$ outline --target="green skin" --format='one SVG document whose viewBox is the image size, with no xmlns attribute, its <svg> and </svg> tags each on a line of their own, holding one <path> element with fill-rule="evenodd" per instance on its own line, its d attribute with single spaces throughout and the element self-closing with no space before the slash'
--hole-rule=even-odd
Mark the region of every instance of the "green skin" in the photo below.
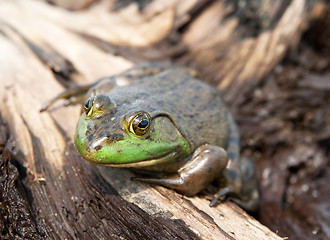
<svg viewBox="0 0 330 240">
<path fill-rule="evenodd" d="M 237 128 L 218 91 L 210 86 L 194 78 L 195 72 L 191 70 L 182 68 L 175 68 L 155 63 L 147 63 L 135 67 L 115 76 L 103 79 L 92 85 L 65 91 L 47 103 L 42 110 L 46 109 L 59 98 L 68 98 L 70 103 L 80 100 L 79 96 L 84 95 L 85 103 L 84 111 L 79 120 L 75 135 L 75 144 L 80 154 L 87 160 L 96 164 L 114 167 L 125 167 L 136 168 L 145 170 L 146 177 L 134 179 L 140 181 L 162 185 L 189 196 L 198 193 L 216 179 L 221 188 L 210 205 L 213 206 L 219 198 L 228 197 L 246 209 L 252 211 L 257 208 L 259 199 L 254 163 L 249 158 L 239 158 L 239 137 Z"/>
</svg>

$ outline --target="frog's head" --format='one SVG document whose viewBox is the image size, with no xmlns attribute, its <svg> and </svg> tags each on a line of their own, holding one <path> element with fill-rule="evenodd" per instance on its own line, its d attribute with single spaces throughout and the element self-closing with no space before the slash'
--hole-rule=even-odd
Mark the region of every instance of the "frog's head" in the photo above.
<svg viewBox="0 0 330 240">
<path fill-rule="evenodd" d="M 97 94 L 86 101 L 83 112 L 78 123 L 75 135 L 75 144 L 80 154 L 87 160 L 93 163 L 104 165 L 123 167 L 139 167 L 150 166 L 171 161 L 179 157 L 187 156 L 190 152 L 190 145 L 182 135 L 169 115 L 160 113 L 144 111 L 135 105 L 128 108 L 127 104 L 118 105 L 105 94 Z"/>
</svg>

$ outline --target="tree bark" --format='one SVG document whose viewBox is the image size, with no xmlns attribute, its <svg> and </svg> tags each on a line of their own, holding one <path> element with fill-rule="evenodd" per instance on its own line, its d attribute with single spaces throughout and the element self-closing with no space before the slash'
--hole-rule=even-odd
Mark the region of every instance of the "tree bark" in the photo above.
<svg viewBox="0 0 330 240">
<path fill-rule="evenodd" d="M 73 146 L 73 135 L 80 111 L 81 106 L 53 107 L 49 112 L 39 113 L 42 104 L 66 87 L 93 82 L 99 78 L 118 73 L 139 62 L 154 60 L 170 60 L 178 64 L 191 66 L 200 71 L 205 80 L 223 90 L 225 99 L 234 110 L 243 102 L 270 71 L 281 61 L 288 50 L 296 47 L 310 20 L 310 14 L 316 1 L 293 0 L 276 2 L 272 6 L 266 1 L 248 1 L 245 6 L 235 5 L 236 1 L 154 1 L 139 11 L 137 5 L 133 4 L 119 8 L 110 5 L 106 6 L 106 1 L 79 1 L 85 3 L 75 8 L 88 8 L 83 11 L 70 11 L 35 0 L 2 0 L 0 4 L 0 109 L 2 120 L 0 137 L 1 163 L 1 231 L 4 238 L 63 239 L 199 239 L 281 239 L 234 204 L 229 202 L 219 204 L 211 209 L 206 194 L 190 197 L 183 196 L 171 190 L 129 180 L 134 174 L 127 170 L 97 167 L 83 160 Z"/>
</svg>

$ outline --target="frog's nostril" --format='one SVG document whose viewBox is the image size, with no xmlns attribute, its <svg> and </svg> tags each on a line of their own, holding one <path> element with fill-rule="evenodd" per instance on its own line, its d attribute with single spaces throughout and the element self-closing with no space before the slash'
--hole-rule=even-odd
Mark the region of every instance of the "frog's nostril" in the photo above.
<svg viewBox="0 0 330 240">
<path fill-rule="evenodd" d="M 95 147 L 95 150 L 99 151 L 100 150 L 101 150 L 103 146 L 99 145 Z"/>
<path fill-rule="evenodd" d="M 92 150 L 100 151 L 98 150 L 102 149 L 102 147 L 108 145 L 109 143 L 108 139 L 106 138 L 108 137 L 104 137 L 100 139 L 99 140 L 94 142 L 91 144 L 90 145 L 89 149 Z"/>
</svg>

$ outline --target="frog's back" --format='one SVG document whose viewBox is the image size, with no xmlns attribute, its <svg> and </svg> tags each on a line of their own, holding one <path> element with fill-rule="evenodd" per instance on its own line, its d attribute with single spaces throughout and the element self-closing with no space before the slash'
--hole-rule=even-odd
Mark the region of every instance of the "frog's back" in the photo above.
<svg viewBox="0 0 330 240">
<path fill-rule="evenodd" d="M 123 112 L 136 111 L 144 111 L 148 112 L 152 115 L 165 114 L 171 117 L 181 132 L 188 140 L 194 148 L 202 144 L 207 143 L 220 146 L 225 146 L 228 134 L 227 110 L 223 102 L 219 91 L 200 81 L 189 76 L 186 71 L 179 71 L 175 70 L 167 70 L 157 75 L 142 78 L 134 82 L 128 86 L 115 88 L 109 93 L 110 98 L 114 98 L 117 104 L 121 108 Z"/>
</svg>

